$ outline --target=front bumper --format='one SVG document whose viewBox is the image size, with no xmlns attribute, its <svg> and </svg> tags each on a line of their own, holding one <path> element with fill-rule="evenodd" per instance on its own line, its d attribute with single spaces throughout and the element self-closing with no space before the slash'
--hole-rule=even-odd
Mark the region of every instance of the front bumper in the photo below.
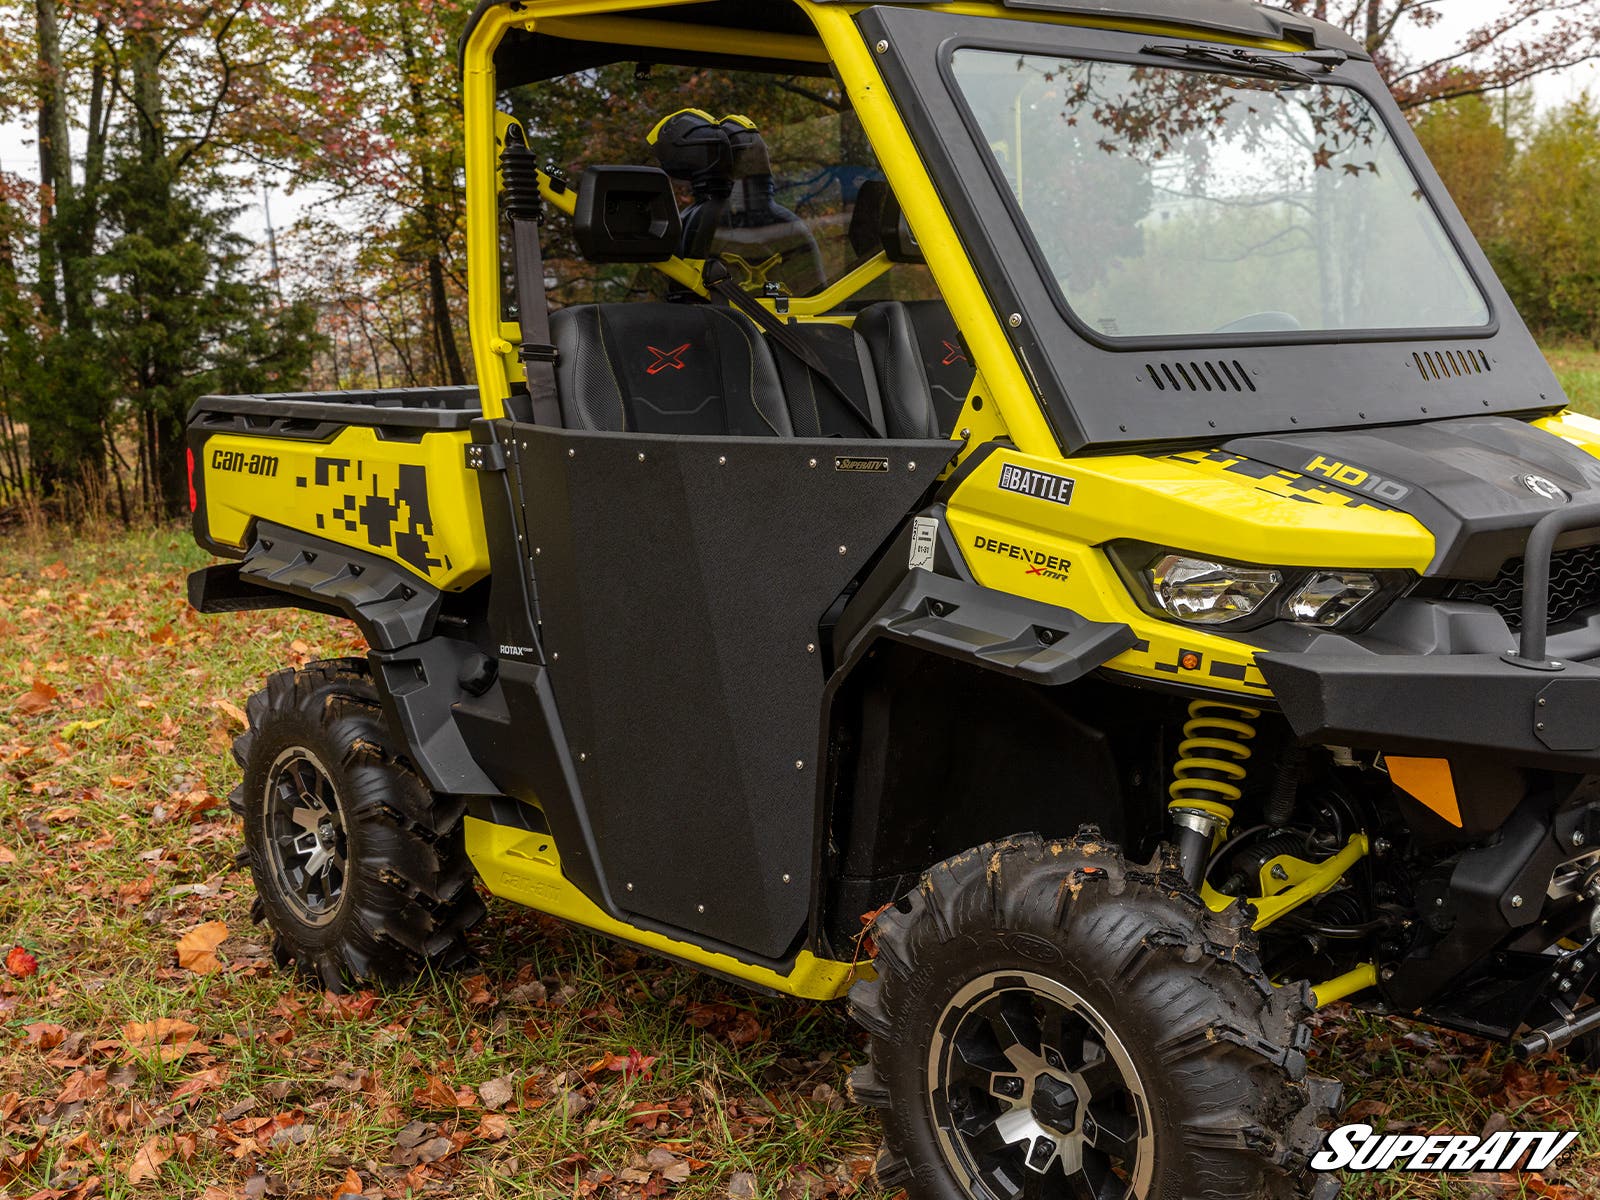
<svg viewBox="0 0 1600 1200">
<path fill-rule="evenodd" d="M 1519 649 L 1502 653 L 1392 655 L 1303 653 L 1258 655 L 1257 666 L 1272 689 L 1294 733 L 1303 741 L 1381 750 L 1388 753 L 1451 758 L 1491 755 L 1506 765 L 1588 774 L 1600 771 L 1600 668 L 1585 662 L 1551 660 L 1548 654 L 1548 596 L 1552 553 L 1561 533 L 1600 525 L 1600 504 L 1559 508 L 1539 521 L 1529 535 L 1524 556 L 1523 627 Z"/>
<path fill-rule="evenodd" d="M 1448 758 L 1492 755 L 1509 765 L 1585 774 L 1600 773 L 1600 666 L 1565 661 L 1559 671 L 1532 670 L 1492 654 L 1388 655 L 1266 654 L 1258 656 L 1257 664 L 1297 738 L 1303 742 L 1379 750 L 1393 754 Z"/>
</svg>

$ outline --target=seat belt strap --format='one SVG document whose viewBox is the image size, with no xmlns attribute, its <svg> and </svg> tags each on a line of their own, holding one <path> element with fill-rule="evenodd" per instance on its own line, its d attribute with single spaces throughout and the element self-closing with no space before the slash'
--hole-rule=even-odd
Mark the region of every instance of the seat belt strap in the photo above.
<svg viewBox="0 0 1600 1200">
<path fill-rule="evenodd" d="M 557 391 L 556 364 L 560 355 L 552 342 L 540 236 L 542 214 L 537 157 L 522 139 L 521 131 L 514 126 L 508 129 L 502 159 L 503 203 L 512 225 L 515 283 L 521 339 L 519 358 L 523 364 L 535 423 L 558 428 L 563 425 Z"/>
<path fill-rule="evenodd" d="M 884 437 L 872 420 L 857 404 L 810 344 L 781 318 L 732 281 L 728 267 L 718 258 L 706 259 L 703 271 L 703 281 L 708 291 L 721 297 L 745 315 L 775 342 L 781 346 L 821 379 L 874 439 Z"/>
</svg>

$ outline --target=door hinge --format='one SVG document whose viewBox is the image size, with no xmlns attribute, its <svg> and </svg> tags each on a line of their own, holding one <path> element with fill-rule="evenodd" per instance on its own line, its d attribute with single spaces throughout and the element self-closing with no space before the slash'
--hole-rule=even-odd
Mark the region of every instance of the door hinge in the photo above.
<svg viewBox="0 0 1600 1200">
<path fill-rule="evenodd" d="M 496 443 L 472 443 L 466 446 L 466 465 L 469 470 L 488 472 L 496 472 L 505 470 L 506 458 L 503 445 Z"/>
</svg>

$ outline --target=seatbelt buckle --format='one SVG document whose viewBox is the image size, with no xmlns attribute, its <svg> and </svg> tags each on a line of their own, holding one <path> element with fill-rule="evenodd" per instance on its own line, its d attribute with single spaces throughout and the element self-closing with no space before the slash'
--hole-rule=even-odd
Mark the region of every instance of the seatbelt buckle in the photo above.
<svg viewBox="0 0 1600 1200">
<path fill-rule="evenodd" d="M 727 266 L 719 257 L 713 255 L 704 260 L 702 268 L 702 283 L 708 290 L 713 289 L 731 279 L 731 274 Z"/>
<path fill-rule="evenodd" d="M 519 358 L 523 363 L 536 362 L 555 364 L 559 361 L 560 355 L 557 347 L 549 344 L 531 343 L 526 342 L 521 344 L 519 351 Z"/>
</svg>

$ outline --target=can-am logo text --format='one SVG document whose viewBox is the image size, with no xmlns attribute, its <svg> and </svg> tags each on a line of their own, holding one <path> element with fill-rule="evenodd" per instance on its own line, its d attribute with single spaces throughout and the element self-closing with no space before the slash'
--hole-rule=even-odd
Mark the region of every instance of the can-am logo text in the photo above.
<svg viewBox="0 0 1600 1200">
<path fill-rule="evenodd" d="M 1396 1169 L 1409 1172 L 1502 1172 L 1519 1169 L 1531 1172 L 1545 1170 L 1577 1140 L 1577 1132 L 1499 1132 L 1486 1137 L 1470 1135 L 1427 1135 L 1403 1134 L 1377 1135 L 1371 1125 L 1351 1124 L 1334 1129 L 1329 1135 L 1323 1149 L 1312 1158 L 1311 1167 L 1318 1171 L 1378 1172 Z"/>
</svg>

